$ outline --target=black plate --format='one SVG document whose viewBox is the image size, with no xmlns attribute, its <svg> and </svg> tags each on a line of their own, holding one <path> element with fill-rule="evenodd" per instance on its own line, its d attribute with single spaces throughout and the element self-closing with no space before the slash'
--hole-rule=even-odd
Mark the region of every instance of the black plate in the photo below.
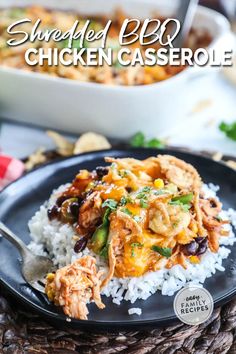
<svg viewBox="0 0 236 354">
<path fill-rule="evenodd" d="M 219 194 L 225 208 L 236 208 L 236 172 L 222 164 L 200 156 L 186 153 L 163 150 L 159 151 L 151 149 L 128 149 L 126 150 L 114 150 L 89 153 L 53 162 L 30 173 L 8 186 L 0 195 L 0 219 L 27 243 L 30 241 L 27 225 L 28 220 L 32 217 L 42 203 L 47 199 L 54 188 L 73 179 L 79 169 L 92 169 L 99 165 L 104 164 L 104 156 L 144 158 L 155 155 L 159 152 L 172 154 L 192 164 L 197 168 L 205 182 L 220 185 L 221 189 Z M 163 296 L 158 292 L 145 301 L 140 300 L 133 305 L 125 301 L 119 306 L 112 303 L 110 299 L 103 298 L 106 305 L 105 310 L 98 310 L 93 304 L 89 306 L 90 310 L 89 321 L 83 321 L 74 320 L 66 322 L 65 317 L 60 310 L 47 302 L 44 296 L 33 290 L 26 284 L 21 275 L 17 251 L 5 239 L 0 239 L 0 280 L 18 299 L 23 301 L 28 307 L 36 310 L 42 315 L 54 321 L 55 324 L 78 327 L 85 326 L 93 327 L 97 329 L 108 329 L 120 327 L 166 325 L 176 320 L 173 310 L 173 297 Z M 226 272 L 218 272 L 204 283 L 212 295 L 216 306 L 220 305 L 231 299 L 236 292 L 236 277 L 233 267 L 236 260 L 236 246 L 232 246 L 229 258 L 223 262 Z M 141 307 L 143 311 L 141 316 L 128 316 L 129 307 Z"/>
</svg>

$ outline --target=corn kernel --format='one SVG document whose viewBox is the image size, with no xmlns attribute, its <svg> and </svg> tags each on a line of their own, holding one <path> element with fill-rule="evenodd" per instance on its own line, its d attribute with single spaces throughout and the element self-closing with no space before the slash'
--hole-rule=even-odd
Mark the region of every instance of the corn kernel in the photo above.
<svg viewBox="0 0 236 354">
<path fill-rule="evenodd" d="M 182 230 L 182 232 L 181 230 L 177 236 L 182 237 L 186 237 L 187 233 L 185 229 Z"/>
<path fill-rule="evenodd" d="M 55 274 L 53 273 L 48 273 L 47 276 L 47 280 L 49 281 L 53 281 L 55 277 Z"/>
<path fill-rule="evenodd" d="M 154 184 L 155 188 L 160 189 L 164 188 L 164 181 L 161 179 L 159 178 L 154 180 Z"/>
<path fill-rule="evenodd" d="M 197 256 L 190 256 L 189 259 L 191 263 L 196 264 L 200 263 L 199 257 Z"/>
<path fill-rule="evenodd" d="M 87 170 L 82 170 L 76 175 L 76 179 L 85 179 L 89 177 L 89 171 Z"/>
</svg>

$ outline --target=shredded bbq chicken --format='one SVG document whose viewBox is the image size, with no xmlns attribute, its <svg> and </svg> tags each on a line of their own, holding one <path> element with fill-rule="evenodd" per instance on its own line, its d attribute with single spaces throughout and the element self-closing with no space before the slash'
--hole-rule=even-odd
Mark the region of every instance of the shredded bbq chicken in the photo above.
<svg viewBox="0 0 236 354">
<path fill-rule="evenodd" d="M 88 229 L 92 229 L 95 227 L 102 215 L 102 207 L 101 209 L 102 202 L 101 198 L 98 192 L 93 192 L 92 194 L 87 197 L 80 209 L 79 218 L 79 225 L 83 228 Z"/>
<path fill-rule="evenodd" d="M 95 258 L 89 256 L 85 256 L 77 260 L 70 265 L 57 270 L 55 274 L 49 274 L 47 277 L 47 281 L 45 291 L 50 300 L 56 304 L 62 306 L 65 314 L 73 318 L 87 320 L 88 311 L 87 304 L 93 300 L 100 310 L 106 306 L 101 302 L 100 289 L 100 278 L 102 274 L 101 272 L 97 272 Z"/>
<path fill-rule="evenodd" d="M 194 195 L 194 207 L 198 224 L 199 231 L 199 235 L 206 236 L 206 231 L 203 226 L 202 215 L 199 205 L 199 197 L 200 191 L 202 184 L 201 178 L 198 173 L 196 169 L 191 165 L 182 160 L 179 159 L 173 156 L 167 155 L 158 155 L 158 159 L 161 167 L 161 172 L 165 175 L 168 180 L 176 185 L 183 190 L 189 190 L 193 191 Z"/>
</svg>

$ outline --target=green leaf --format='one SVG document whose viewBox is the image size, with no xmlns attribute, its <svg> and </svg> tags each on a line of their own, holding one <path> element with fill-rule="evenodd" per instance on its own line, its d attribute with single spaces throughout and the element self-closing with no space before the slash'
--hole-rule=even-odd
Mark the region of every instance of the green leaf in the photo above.
<svg viewBox="0 0 236 354">
<path fill-rule="evenodd" d="M 189 204 L 193 199 L 193 193 L 189 193 L 189 194 L 179 196 L 172 198 L 172 200 L 173 202 L 177 201 L 181 203 L 182 204 Z"/>
<path fill-rule="evenodd" d="M 116 201 L 113 199 L 107 199 L 103 202 L 102 207 L 107 207 L 112 210 L 116 210 L 118 204 L 117 201 Z"/>
<path fill-rule="evenodd" d="M 131 139 L 130 144 L 131 146 L 136 147 L 140 147 L 157 148 L 164 148 L 165 146 L 165 144 L 160 140 L 156 138 L 153 138 L 149 140 L 146 140 L 145 135 L 141 132 L 137 132 Z"/>
<path fill-rule="evenodd" d="M 177 206 L 181 206 L 182 210 L 186 212 L 191 208 L 191 205 L 189 204 L 184 204 L 177 200 L 178 201 L 170 201 L 169 204 L 172 205 Z"/>
<path fill-rule="evenodd" d="M 154 247 L 153 245 L 151 249 L 154 251 L 167 258 L 171 257 L 172 253 L 172 249 L 170 248 L 164 247 L 160 247 L 155 245 Z"/>
<path fill-rule="evenodd" d="M 181 205 L 183 210 L 183 211 L 188 212 L 191 207 L 191 205 L 187 204 L 183 204 Z"/>
<path fill-rule="evenodd" d="M 171 205 L 177 205 L 181 206 L 184 211 L 186 212 L 191 208 L 191 204 L 190 204 L 193 198 L 193 193 L 188 193 L 190 194 L 175 197 L 168 203 Z"/>
<path fill-rule="evenodd" d="M 226 134 L 226 136 L 232 140 L 236 141 L 236 120 L 235 122 L 229 123 L 229 124 L 225 122 L 223 122 L 219 125 L 219 129 Z"/>
<path fill-rule="evenodd" d="M 165 145 L 161 140 L 154 138 L 150 140 L 145 143 L 145 147 L 154 148 L 160 148 L 160 149 L 165 147 Z"/>
<path fill-rule="evenodd" d="M 130 142 L 130 145 L 134 147 L 144 147 L 145 141 L 145 137 L 143 133 L 141 132 L 139 132 L 135 134 L 132 138 Z"/>
</svg>

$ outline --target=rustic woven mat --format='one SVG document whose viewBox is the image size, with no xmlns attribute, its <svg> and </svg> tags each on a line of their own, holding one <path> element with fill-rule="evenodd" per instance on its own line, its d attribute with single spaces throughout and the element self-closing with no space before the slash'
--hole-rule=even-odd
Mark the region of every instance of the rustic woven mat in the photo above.
<svg viewBox="0 0 236 354">
<path fill-rule="evenodd" d="M 9 354 L 70 354 L 78 353 L 83 354 L 96 353 L 107 354 L 118 353 L 143 354 L 147 353 L 168 354 L 204 354 L 208 353 L 217 354 L 236 354 L 236 299 L 224 306 L 215 310 L 209 320 L 203 324 L 198 326 L 188 326 L 181 323 L 168 327 L 142 331 L 126 331 L 99 333 L 76 330 L 71 329 L 69 330 L 58 329 L 41 319 L 38 315 L 31 313 L 20 305 L 0 286 L 0 353 Z"/>
</svg>

